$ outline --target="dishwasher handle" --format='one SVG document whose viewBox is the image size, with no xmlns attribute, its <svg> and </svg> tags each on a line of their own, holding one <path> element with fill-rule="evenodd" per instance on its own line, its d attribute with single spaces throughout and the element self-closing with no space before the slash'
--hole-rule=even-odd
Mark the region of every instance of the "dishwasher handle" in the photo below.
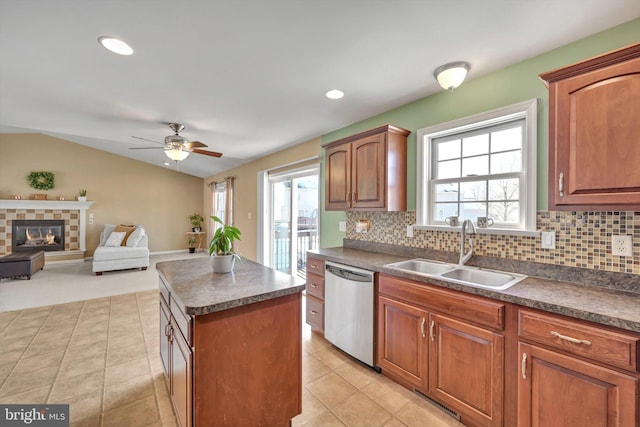
<svg viewBox="0 0 640 427">
<path fill-rule="evenodd" d="M 373 278 L 371 274 L 367 274 L 361 273 L 338 267 L 331 265 L 326 265 L 326 271 L 340 278 L 346 279 L 351 281 L 360 282 L 372 282 Z"/>
</svg>

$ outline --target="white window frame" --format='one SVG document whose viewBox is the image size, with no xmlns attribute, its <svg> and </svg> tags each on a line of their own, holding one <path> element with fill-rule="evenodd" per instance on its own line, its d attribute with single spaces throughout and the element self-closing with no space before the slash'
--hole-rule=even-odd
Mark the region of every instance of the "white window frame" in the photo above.
<svg viewBox="0 0 640 427">
<path fill-rule="evenodd" d="M 431 153 L 433 140 L 439 138 L 458 133 L 467 132 L 477 129 L 497 124 L 514 119 L 525 119 L 525 124 L 523 146 L 522 152 L 523 170 L 519 196 L 520 200 L 520 225 L 516 227 L 510 227 L 477 229 L 482 233 L 528 235 L 539 235 L 536 231 L 537 165 L 537 99 L 532 99 L 523 102 L 421 129 L 417 131 L 416 207 L 416 228 L 454 231 L 456 229 L 447 225 L 438 224 L 430 220 L 431 202 L 430 198 L 431 184 L 430 180 L 432 164 Z"/>
</svg>

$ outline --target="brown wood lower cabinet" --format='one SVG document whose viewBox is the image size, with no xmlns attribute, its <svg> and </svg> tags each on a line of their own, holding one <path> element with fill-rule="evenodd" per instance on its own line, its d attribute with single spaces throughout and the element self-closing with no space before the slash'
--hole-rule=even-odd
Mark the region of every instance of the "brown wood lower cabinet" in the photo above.
<svg viewBox="0 0 640 427">
<path fill-rule="evenodd" d="M 378 299 L 378 344 L 377 361 L 384 374 L 394 379 L 408 388 L 415 388 L 426 391 L 428 387 L 428 344 L 426 344 L 426 323 L 428 319 L 429 313 L 421 308 L 381 296 Z"/>
<path fill-rule="evenodd" d="M 449 406 L 455 408 L 480 425 L 493 426 L 503 426 L 504 357 L 504 336 L 488 330 L 465 323 L 443 315 L 431 314 L 430 321 L 429 394 Z"/>
<path fill-rule="evenodd" d="M 180 304 L 161 280 L 160 315 L 160 353 L 179 427 L 204 426 L 286 426 L 302 409 L 301 293 L 297 293 L 195 317 L 185 315 Z"/>
<path fill-rule="evenodd" d="M 618 427 L 631 427 L 638 426 L 638 380 L 632 376 L 525 343 L 519 343 L 519 349 L 521 364 L 520 380 L 518 384 L 518 427 L 543 426 Z"/>
<path fill-rule="evenodd" d="M 505 338 L 499 331 L 504 324 L 502 304 L 457 292 L 434 288 L 427 285 L 379 275 L 378 317 L 378 362 L 383 374 L 411 389 L 416 389 L 460 414 L 462 420 L 466 425 L 499 427 L 503 425 L 503 410 L 505 355 Z M 446 311 L 494 325 L 494 331 L 441 312 L 444 307 Z"/>
</svg>

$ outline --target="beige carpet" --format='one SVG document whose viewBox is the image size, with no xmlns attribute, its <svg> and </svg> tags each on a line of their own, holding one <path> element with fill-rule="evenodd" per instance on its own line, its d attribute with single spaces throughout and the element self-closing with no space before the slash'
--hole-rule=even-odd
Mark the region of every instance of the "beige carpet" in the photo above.
<svg viewBox="0 0 640 427">
<path fill-rule="evenodd" d="M 197 254 L 190 254 L 185 250 L 185 252 L 150 256 L 150 265 L 146 271 L 136 270 L 129 270 L 106 272 L 101 276 L 96 276 L 91 270 L 92 262 L 47 262 L 43 270 L 36 272 L 30 280 L 22 279 L 0 279 L 0 312 L 72 302 L 155 289 L 158 289 L 158 278 L 154 263 L 163 261 L 184 259 L 196 256 L 207 256 L 204 252 Z"/>
</svg>

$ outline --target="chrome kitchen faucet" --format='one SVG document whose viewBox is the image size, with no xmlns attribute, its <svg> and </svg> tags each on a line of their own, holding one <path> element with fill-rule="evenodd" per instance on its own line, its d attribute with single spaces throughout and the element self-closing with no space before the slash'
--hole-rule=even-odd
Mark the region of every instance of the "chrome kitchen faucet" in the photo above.
<svg viewBox="0 0 640 427">
<path fill-rule="evenodd" d="M 466 219 L 462 224 L 461 237 L 460 256 L 459 261 L 459 265 L 464 265 L 473 255 L 473 241 L 476 234 L 476 229 L 471 219 Z M 470 244 L 469 252 L 465 253 L 464 251 L 465 247 L 465 243 L 467 232 L 467 227 L 470 227 L 468 232 L 469 236 L 469 246 Z"/>
</svg>

